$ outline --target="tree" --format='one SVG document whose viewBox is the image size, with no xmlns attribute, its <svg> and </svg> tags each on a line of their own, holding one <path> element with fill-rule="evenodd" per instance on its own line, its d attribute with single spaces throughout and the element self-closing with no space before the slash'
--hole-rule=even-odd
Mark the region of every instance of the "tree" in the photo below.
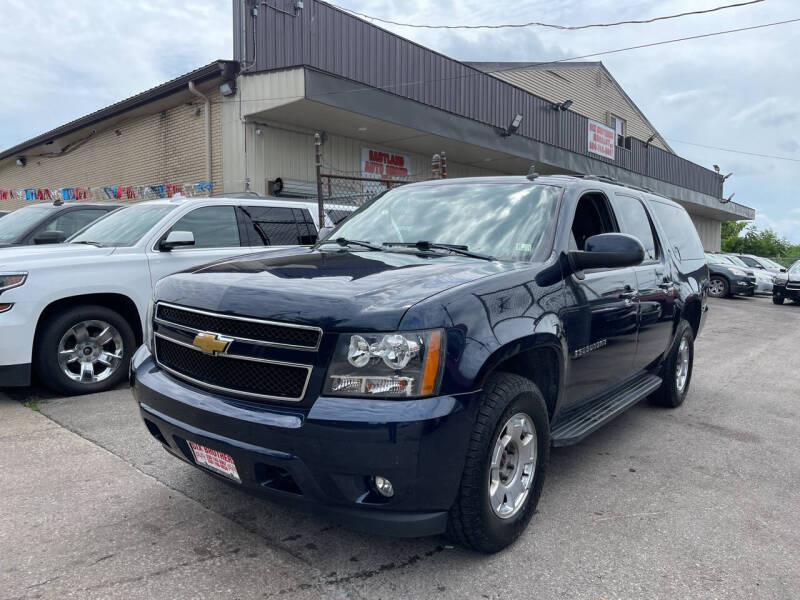
<svg viewBox="0 0 800 600">
<path fill-rule="evenodd" d="M 759 230 L 755 225 L 744 222 L 723 222 L 721 235 L 722 239 L 721 245 L 722 251 L 750 254 L 766 257 L 779 258 L 784 257 L 795 258 L 800 257 L 800 245 L 793 245 L 786 239 L 780 236 L 770 228 Z"/>
</svg>

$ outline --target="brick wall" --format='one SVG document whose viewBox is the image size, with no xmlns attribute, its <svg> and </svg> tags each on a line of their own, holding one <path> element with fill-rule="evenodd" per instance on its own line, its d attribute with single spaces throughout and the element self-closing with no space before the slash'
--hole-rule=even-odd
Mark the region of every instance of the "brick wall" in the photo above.
<svg viewBox="0 0 800 600">
<path fill-rule="evenodd" d="M 150 111 L 115 122 L 107 121 L 88 127 L 86 134 L 94 128 L 97 132 L 87 141 L 73 150 L 59 156 L 41 156 L 50 152 L 45 144 L 25 153 L 27 163 L 25 167 L 18 167 L 13 159 L 0 164 L 0 188 L 73 187 L 85 187 L 116 184 L 123 185 L 138 185 L 168 183 L 180 184 L 205 180 L 205 155 L 203 102 L 194 96 L 187 100 L 185 94 L 175 94 L 173 102 L 166 101 L 166 111 L 161 102 Z M 209 89 L 200 89 L 211 99 L 212 133 L 212 180 L 219 183 L 222 178 L 222 152 L 220 110 L 220 94 L 215 85 Z M 23 201 L 0 199 L 0 210 L 12 210 L 27 203 Z M 195 116 L 197 107 L 201 111 Z"/>
</svg>

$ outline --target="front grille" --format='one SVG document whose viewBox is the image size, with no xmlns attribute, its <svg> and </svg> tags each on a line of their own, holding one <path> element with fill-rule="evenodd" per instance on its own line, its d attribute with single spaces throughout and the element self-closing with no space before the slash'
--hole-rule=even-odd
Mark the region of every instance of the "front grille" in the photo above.
<svg viewBox="0 0 800 600">
<path fill-rule="evenodd" d="M 251 360 L 229 356 L 204 354 L 200 351 L 158 336 L 155 341 L 156 359 L 159 364 L 178 375 L 188 378 L 196 383 L 218 389 L 247 395 L 297 401 L 302 399 L 310 372 L 310 367 L 296 366 Z"/>
<path fill-rule="evenodd" d="M 156 318 L 163 321 L 199 331 L 218 333 L 227 336 L 256 341 L 268 344 L 297 347 L 312 350 L 317 348 L 321 335 L 319 328 L 277 323 L 254 319 L 232 317 L 200 311 L 184 309 L 170 305 L 158 303 Z"/>
<path fill-rule="evenodd" d="M 787 282 L 786 287 L 788 289 L 800 289 L 800 282 Z"/>
</svg>

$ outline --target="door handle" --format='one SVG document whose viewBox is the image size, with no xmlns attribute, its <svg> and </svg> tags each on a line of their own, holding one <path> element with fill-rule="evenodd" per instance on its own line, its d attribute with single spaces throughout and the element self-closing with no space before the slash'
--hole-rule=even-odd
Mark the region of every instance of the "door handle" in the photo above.
<svg viewBox="0 0 800 600">
<path fill-rule="evenodd" d="M 628 285 L 623 288 L 624 291 L 617 296 L 621 299 L 635 299 L 638 295 L 638 290 L 635 290 Z"/>
<path fill-rule="evenodd" d="M 659 285 L 658 287 L 662 289 L 669 290 L 673 288 L 674 286 L 674 281 L 673 281 L 667 277 L 664 277 L 663 281 Z"/>
</svg>

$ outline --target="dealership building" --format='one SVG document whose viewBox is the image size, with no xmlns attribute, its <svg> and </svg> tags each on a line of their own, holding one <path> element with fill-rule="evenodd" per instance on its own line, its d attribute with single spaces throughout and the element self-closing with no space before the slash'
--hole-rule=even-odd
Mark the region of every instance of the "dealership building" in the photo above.
<svg viewBox="0 0 800 600">
<path fill-rule="evenodd" d="M 430 177 L 432 155 L 446 153 L 448 177 L 525 174 L 533 163 L 540 174 L 561 173 L 609 178 L 672 198 L 687 208 L 707 250 L 719 250 L 722 221 L 754 219 L 754 209 L 725 199 L 722 175 L 678 156 L 601 62 L 543 63 L 458 62 L 317 0 L 278 0 L 270 4 L 248 0 L 233 0 L 234 61 L 220 60 L 0 152 L 0 209 L 7 210 L 78 187 L 106 197 L 119 188 L 136 190 L 121 197 L 131 201 L 153 196 L 147 189 L 210 189 L 195 183 L 211 183 L 214 192 L 252 191 L 314 197 L 317 192 L 316 133 L 319 139 L 323 171 L 346 177 L 377 177 L 419 180 Z"/>
</svg>

